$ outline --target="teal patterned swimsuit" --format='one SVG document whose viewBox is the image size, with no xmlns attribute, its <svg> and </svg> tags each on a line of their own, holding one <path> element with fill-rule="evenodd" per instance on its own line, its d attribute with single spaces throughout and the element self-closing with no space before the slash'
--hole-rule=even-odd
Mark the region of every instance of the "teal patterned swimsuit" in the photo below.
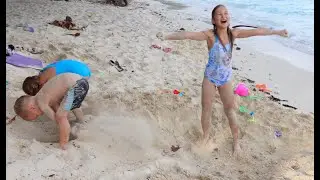
<svg viewBox="0 0 320 180">
<path fill-rule="evenodd" d="M 230 42 L 225 47 L 225 49 L 219 40 L 219 39 L 215 34 L 215 41 L 212 48 L 210 49 L 209 54 L 209 59 L 207 64 L 206 67 L 204 75 L 207 79 L 218 87 L 223 85 L 230 81 L 232 76 L 232 60 L 231 55 L 232 51 Z"/>
</svg>

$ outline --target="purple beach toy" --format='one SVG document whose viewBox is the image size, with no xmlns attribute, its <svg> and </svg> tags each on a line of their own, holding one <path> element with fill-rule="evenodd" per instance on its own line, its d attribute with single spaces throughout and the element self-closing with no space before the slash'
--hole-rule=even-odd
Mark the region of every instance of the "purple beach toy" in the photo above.
<svg viewBox="0 0 320 180">
<path fill-rule="evenodd" d="M 277 137 L 281 137 L 282 136 L 282 132 L 278 130 L 275 131 L 275 136 Z"/>
<path fill-rule="evenodd" d="M 34 32 L 34 28 L 29 26 L 27 26 L 23 28 L 24 30 L 30 32 Z"/>
<path fill-rule="evenodd" d="M 41 69 L 43 68 L 43 64 L 41 60 L 30 58 L 32 57 L 27 57 L 16 53 L 14 54 L 6 57 L 6 63 L 10 64 L 15 66 L 28 68 Z"/>
</svg>

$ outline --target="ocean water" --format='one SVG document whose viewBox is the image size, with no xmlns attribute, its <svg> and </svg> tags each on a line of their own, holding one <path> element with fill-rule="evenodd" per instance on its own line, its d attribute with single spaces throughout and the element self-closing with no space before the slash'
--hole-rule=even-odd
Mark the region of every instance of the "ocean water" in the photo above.
<svg viewBox="0 0 320 180">
<path fill-rule="evenodd" d="M 313 57 L 314 53 L 314 0 L 271 0 L 267 1 L 263 0 L 218 0 L 220 1 L 212 0 L 203 0 L 199 1 L 189 0 L 178 0 L 178 2 L 188 5 L 193 13 L 197 13 L 198 17 L 208 22 L 211 20 L 211 12 L 214 7 L 219 4 L 223 4 L 226 5 L 231 15 L 231 26 L 241 24 L 258 26 L 277 29 L 287 29 L 289 32 L 289 38 L 285 38 L 274 36 L 268 38 L 279 43 L 288 48 L 290 48 Z"/>
</svg>

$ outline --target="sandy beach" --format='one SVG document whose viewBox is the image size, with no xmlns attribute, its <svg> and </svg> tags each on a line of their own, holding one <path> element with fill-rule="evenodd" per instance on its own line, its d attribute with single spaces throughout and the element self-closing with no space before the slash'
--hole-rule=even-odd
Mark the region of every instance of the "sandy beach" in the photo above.
<svg viewBox="0 0 320 180">
<path fill-rule="evenodd" d="M 250 115 L 238 111 L 237 115 L 241 131 L 240 143 L 243 152 L 240 158 L 236 159 L 232 156 L 232 138 L 227 119 L 223 112 L 219 94 L 216 95 L 212 117 L 212 134 L 214 141 L 205 147 L 198 146 L 198 140 L 202 132 L 200 123 L 201 107 L 201 86 L 204 70 L 208 57 L 206 43 L 193 41 L 161 41 L 155 36 L 159 32 L 172 32 L 184 28 L 187 32 L 211 28 L 207 23 L 198 21 L 197 17 L 185 13 L 186 6 L 168 1 L 133 0 L 127 7 L 117 7 L 92 1 L 80 1 L 6 0 L 6 43 L 27 48 L 36 48 L 42 50 L 42 54 L 32 54 L 24 50 L 17 51 L 24 55 L 38 59 L 48 63 L 60 58 L 73 58 L 81 60 L 88 64 L 92 71 L 90 82 L 90 90 L 83 105 L 86 121 L 85 128 L 78 139 L 70 142 L 67 151 L 60 150 L 57 141 L 58 137 L 56 123 L 44 117 L 32 123 L 18 119 L 7 126 L 6 167 L 8 180 L 22 179 L 27 180 L 39 179 L 128 180 L 175 180 L 179 179 L 202 180 L 246 180 L 267 179 L 278 180 L 282 179 L 303 180 L 314 179 L 314 96 L 314 74 L 291 64 L 286 60 L 257 50 L 246 40 L 235 41 L 240 50 L 234 49 L 233 60 L 235 69 L 233 83 L 245 82 L 251 89 L 251 93 L 262 97 L 255 100 L 237 97 L 237 106 L 246 106 L 250 111 L 254 111 L 256 122 L 249 122 Z M 29 68 L 20 68 L 7 64 L 6 113 L 8 118 L 14 116 L 13 105 L 16 99 L 24 94 L 21 87 L 26 76 L 35 75 L 39 71 Z M 82 31 L 71 31 L 46 24 L 51 21 L 63 19 L 69 15 L 78 26 L 88 26 Z M 284 103 L 299 108 L 296 110 L 285 107 L 269 99 L 267 94 L 253 90 L 256 83 L 267 84 L 275 97 L 289 101 Z M 119 72 L 109 64 L 109 60 L 116 60 L 127 70 Z M 17 25 L 26 23 L 34 28 L 34 32 L 25 31 Z M 173 49 L 168 53 L 149 46 L 154 45 Z M 175 88 L 186 93 L 181 97 L 172 93 Z M 76 37 L 65 35 L 72 32 L 80 32 L 80 36 Z M 283 132 L 281 137 L 274 136 L 277 130 Z M 180 146 L 174 153 L 170 146 Z M 250 83 L 246 79 L 256 81 Z"/>
</svg>

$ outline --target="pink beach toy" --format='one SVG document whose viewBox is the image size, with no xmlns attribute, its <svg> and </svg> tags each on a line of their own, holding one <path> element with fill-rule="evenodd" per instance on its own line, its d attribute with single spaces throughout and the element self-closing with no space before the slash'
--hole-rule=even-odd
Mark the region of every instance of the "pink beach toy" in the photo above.
<svg viewBox="0 0 320 180">
<path fill-rule="evenodd" d="M 239 83 L 236 88 L 235 87 L 234 93 L 240 96 L 248 96 L 249 94 L 249 90 L 246 86 L 245 84 L 241 83 Z"/>
</svg>

